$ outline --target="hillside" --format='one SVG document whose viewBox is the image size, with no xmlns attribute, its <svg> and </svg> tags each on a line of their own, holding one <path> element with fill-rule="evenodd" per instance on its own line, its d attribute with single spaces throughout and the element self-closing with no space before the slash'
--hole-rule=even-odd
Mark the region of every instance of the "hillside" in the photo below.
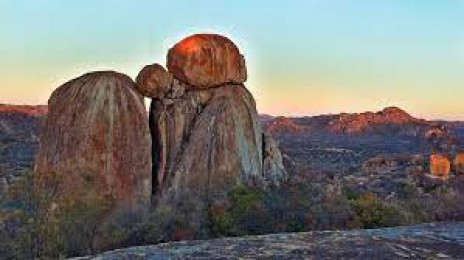
<svg viewBox="0 0 464 260">
<path fill-rule="evenodd" d="M 331 231 L 264 235 L 240 238 L 225 238 L 201 241 L 186 241 L 169 243 L 150 246 L 134 247 L 107 252 L 100 255 L 80 258 L 81 259 L 225 259 L 310 259 L 405 259 L 460 259 L 464 258 L 464 223 L 438 223 L 413 226 L 368 230 L 338 231 Z"/>
<path fill-rule="evenodd" d="M 436 150 L 454 152 L 461 148 L 464 138 L 464 122 L 429 121 L 413 117 L 403 110 L 394 107 L 390 107 L 378 112 L 347 113 L 309 117 L 275 117 L 268 115 L 260 115 L 261 125 L 276 138 L 284 155 L 286 166 L 291 169 L 308 172 L 312 175 L 348 175 L 361 171 L 364 163 L 370 159 L 378 157 L 401 157 L 402 161 L 408 161 L 407 157 L 422 157 L 423 161 L 429 152 Z M 46 114 L 47 106 L 28 106 L 6 105 L 0 104 L 0 177 L 6 178 L 7 182 L 11 182 L 15 176 L 31 167 L 33 159 L 38 143 L 38 128 L 41 120 Z M 313 180 L 318 179 L 312 176 Z"/>
<path fill-rule="evenodd" d="M 323 168 L 325 172 L 347 172 L 360 167 L 364 161 L 370 158 L 381 155 L 417 154 L 426 155 L 433 151 L 448 153 L 454 153 L 462 147 L 464 134 L 463 124 L 459 122 L 431 121 L 413 117 L 405 111 L 396 107 L 389 107 L 380 111 L 348 114 L 344 113 L 332 115 L 324 115 L 309 117 L 278 117 L 272 118 L 265 116 L 261 121 L 266 129 L 279 141 L 283 151 L 295 161 L 313 168 Z M 326 165 L 329 161 L 334 164 Z"/>
<path fill-rule="evenodd" d="M 41 120 L 47 114 L 47 106 L 8 105 L 0 104 L 0 184 L 9 183 L 13 182 L 16 177 L 29 169 L 32 165 L 35 154 L 38 147 L 38 132 Z M 0 196 L 2 191 L 0 186 Z"/>
</svg>

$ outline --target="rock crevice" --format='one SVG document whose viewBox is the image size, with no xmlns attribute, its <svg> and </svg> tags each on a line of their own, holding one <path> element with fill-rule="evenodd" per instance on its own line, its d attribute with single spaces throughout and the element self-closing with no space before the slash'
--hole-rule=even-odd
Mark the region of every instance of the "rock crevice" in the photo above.
<svg viewBox="0 0 464 260">
<path fill-rule="evenodd" d="M 135 204 L 142 198 L 171 196 L 184 192 L 196 193 L 210 198 L 225 196 L 230 189 L 241 184 L 262 186 L 278 185 L 287 175 L 282 163 L 282 158 L 275 142 L 269 134 L 264 134 L 260 127 L 254 98 L 244 85 L 246 78 L 245 60 L 233 42 L 223 36 L 212 34 L 201 34 L 188 37 L 175 45 L 168 52 L 167 66 L 169 71 L 159 64 L 147 65 L 142 69 L 134 82 L 126 75 L 112 71 L 88 73 L 66 83 L 55 90 L 49 100 L 49 114 L 41 134 L 41 143 L 36 162 L 36 172 L 43 175 L 59 173 L 62 193 L 83 192 L 93 192 L 102 198 L 109 198 L 117 205 L 126 203 Z M 148 117 L 145 109 L 143 96 L 152 99 Z"/>
<path fill-rule="evenodd" d="M 141 93 L 151 93 L 146 96 L 152 98 L 150 113 L 150 126 L 152 135 L 154 175 L 153 191 L 158 194 L 176 194 L 180 192 L 189 191 L 212 197 L 221 196 L 227 193 L 228 189 L 240 184 L 263 186 L 278 185 L 287 175 L 282 163 L 282 158 L 276 144 L 267 133 L 264 138 L 259 123 L 254 98 L 243 84 L 246 79 L 246 70 L 245 61 L 238 49 L 229 39 L 218 35 L 201 34 L 188 37 L 176 44 L 169 50 L 167 60 L 168 71 L 158 64 L 146 65 L 137 78 L 137 87 Z M 173 91 L 174 87 L 184 91 Z M 263 148 L 270 150 L 264 153 Z"/>
</svg>

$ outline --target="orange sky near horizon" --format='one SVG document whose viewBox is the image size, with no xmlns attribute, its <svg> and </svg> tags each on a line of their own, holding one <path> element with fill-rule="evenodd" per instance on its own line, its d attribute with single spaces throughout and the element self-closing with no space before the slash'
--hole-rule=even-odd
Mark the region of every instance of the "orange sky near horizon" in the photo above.
<svg viewBox="0 0 464 260">
<path fill-rule="evenodd" d="M 89 71 L 102 70 L 117 70 L 134 78 L 143 66 L 154 63 L 165 64 L 165 56 L 170 46 L 189 34 L 207 32 L 224 34 L 236 43 L 246 58 L 249 78 L 246 85 L 254 95 L 260 113 L 301 116 L 346 112 L 378 111 L 387 106 L 397 106 L 418 117 L 430 119 L 464 120 L 464 73 L 464 1 L 383 1 L 291 0 L 287 2 L 258 0 L 252 2 L 241 0 L 227 2 L 206 0 L 194 4 L 174 1 L 134 3 L 128 0 L 112 1 L 107 0 L 74 2 L 5 0 L 0 2 L 0 103 L 23 104 L 45 104 L 52 91 L 65 82 Z"/>
</svg>

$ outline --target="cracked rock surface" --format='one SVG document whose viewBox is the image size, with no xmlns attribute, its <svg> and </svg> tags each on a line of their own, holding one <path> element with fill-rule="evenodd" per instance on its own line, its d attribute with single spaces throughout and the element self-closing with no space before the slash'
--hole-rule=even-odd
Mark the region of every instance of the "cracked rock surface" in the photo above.
<svg viewBox="0 0 464 260">
<path fill-rule="evenodd" d="M 152 100 L 150 111 L 150 124 L 153 152 L 153 194 L 175 194 L 186 191 L 210 198 L 225 196 L 228 190 L 240 184 L 262 186 L 277 185 L 287 176 L 277 144 L 270 135 L 263 132 L 260 126 L 254 98 L 243 83 L 246 79 L 246 71 L 245 60 L 233 42 L 223 36 L 212 34 L 196 34 L 182 40 L 169 50 L 167 58 L 167 71 L 158 64 L 148 65 L 137 76 L 137 89 Z"/>
<path fill-rule="evenodd" d="M 379 259 L 464 259 L 464 223 L 458 223 L 440 223 L 370 230 L 334 231 L 326 231 L 303 233 L 276 234 L 236 238 L 224 238 L 201 241 L 185 241 L 146 246 L 134 247 L 107 252 L 97 256 L 87 257 L 83 259 Z"/>
</svg>

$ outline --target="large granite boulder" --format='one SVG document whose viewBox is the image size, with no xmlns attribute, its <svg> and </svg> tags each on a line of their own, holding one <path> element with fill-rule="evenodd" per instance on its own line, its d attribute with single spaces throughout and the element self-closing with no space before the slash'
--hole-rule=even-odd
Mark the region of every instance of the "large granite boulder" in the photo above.
<svg viewBox="0 0 464 260">
<path fill-rule="evenodd" d="M 176 100 L 172 103 L 167 103 L 162 100 L 154 100 L 151 109 L 151 126 L 154 139 L 153 148 L 159 152 L 154 163 L 157 167 L 157 180 L 161 190 L 170 189 L 177 191 L 189 190 L 212 196 L 224 194 L 227 189 L 242 183 L 251 184 L 260 184 L 264 182 L 263 169 L 262 142 L 262 133 L 258 124 L 254 101 L 250 93 L 242 86 L 228 85 L 206 91 L 189 91 L 184 98 Z"/>
<path fill-rule="evenodd" d="M 72 195 L 91 193 L 100 198 L 104 198 L 120 206 L 133 206 L 147 202 L 151 193 L 151 145 L 147 114 L 143 101 L 143 97 L 135 91 L 135 83 L 127 76 L 116 72 L 106 71 L 89 73 L 67 82 L 54 91 L 48 102 L 49 108 L 49 113 L 41 132 L 39 149 L 35 165 L 35 170 L 38 175 L 44 177 L 55 175 L 59 180 L 58 194 Z"/>
<path fill-rule="evenodd" d="M 196 34 L 182 40 L 176 44 L 168 51 L 167 64 L 168 71 L 176 78 L 194 88 L 200 89 L 230 83 L 240 84 L 246 82 L 247 74 L 244 57 L 240 53 L 235 44 L 227 38 L 223 36 L 215 34 Z"/>
</svg>

